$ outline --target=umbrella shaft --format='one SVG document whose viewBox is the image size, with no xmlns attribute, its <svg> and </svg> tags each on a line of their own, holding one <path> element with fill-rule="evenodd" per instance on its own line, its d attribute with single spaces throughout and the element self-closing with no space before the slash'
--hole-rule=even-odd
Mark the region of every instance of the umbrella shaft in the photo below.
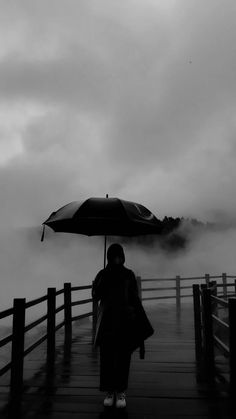
<svg viewBox="0 0 236 419">
<path fill-rule="evenodd" d="M 107 236 L 105 236 L 104 239 L 104 269 L 106 265 L 106 255 L 107 241 Z"/>
</svg>

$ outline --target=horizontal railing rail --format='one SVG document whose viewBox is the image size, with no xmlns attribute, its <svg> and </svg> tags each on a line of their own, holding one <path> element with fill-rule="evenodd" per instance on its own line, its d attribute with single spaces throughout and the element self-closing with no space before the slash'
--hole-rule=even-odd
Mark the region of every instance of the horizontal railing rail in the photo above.
<svg viewBox="0 0 236 419">
<path fill-rule="evenodd" d="M 92 302 L 92 299 L 84 299 L 84 300 L 72 302 L 71 305 L 72 306 L 77 306 L 83 304 L 87 304 Z"/>
<path fill-rule="evenodd" d="M 34 300 L 32 300 L 28 302 L 25 304 L 25 308 L 29 308 L 37 305 L 45 301 L 47 301 L 47 297 L 48 298 L 46 294 L 45 296 L 43 296 Z"/>
<path fill-rule="evenodd" d="M 27 355 L 35 349 L 42 343 L 47 339 L 47 334 L 44 335 L 39 339 L 31 345 L 26 349 L 25 349 L 23 353 L 25 357 Z"/>
<path fill-rule="evenodd" d="M 227 329 L 229 329 L 229 324 L 228 324 L 213 314 L 212 313 L 212 318 L 218 323 L 222 326 L 226 328 Z"/>
<path fill-rule="evenodd" d="M 161 281 L 172 281 L 176 279 L 176 277 L 169 277 L 165 278 L 166 277 L 162 278 L 142 278 L 142 280 L 143 282 L 148 281 L 156 282 Z M 205 276 L 191 277 L 181 277 L 180 275 L 181 280 L 186 280 L 184 281 L 191 280 L 204 280 L 208 274 L 203 275 Z M 221 279 L 222 277 L 222 275 L 217 275 L 219 276 L 213 275 L 211 275 L 210 278 L 213 279 Z M 231 276 L 227 275 L 228 278 L 236 278 L 236 276 Z"/>
<path fill-rule="evenodd" d="M 24 332 L 27 332 L 31 330 L 46 320 L 47 320 L 48 316 L 46 315 L 43 316 L 26 326 L 24 330 L 26 331 Z"/>
<path fill-rule="evenodd" d="M 71 287 L 72 292 L 73 291 L 77 291 L 91 289 L 92 286 L 90 285 L 86 285 L 88 286 L 77 286 Z"/>
<path fill-rule="evenodd" d="M 155 300 L 176 299 L 176 307 L 180 309 L 182 299 L 185 299 L 193 296 L 193 293 L 186 293 L 187 289 L 192 291 L 192 285 L 186 285 L 183 281 L 199 281 L 204 282 L 207 286 L 213 280 L 221 280 L 222 282 L 216 282 L 217 288 L 222 288 L 222 293 L 225 297 L 230 294 L 231 296 L 236 295 L 236 281 L 232 282 L 232 279 L 236 279 L 236 275 L 229 275 L 225 273 L 220 274 L 222 275 L 214 275 L 206 274 L 202 276 L 182 277 L 179 275 L 175 277 L 159 278 L 139 278 L 141 285 L 142 295 L 149 293 L 153 293 L 149 296 L 141 298 L 145 301 L 151 300 Z M 149 282 L 153 283 L 153 282 L 157 283 L 157 286 L 145 286 Z M 169 282 L 168 286 L 163 285 L 163 286 L 158 285 L 161 283 L 166 284 L 164 283 Z M 230 292 L 229 288 L 234 288 Z M 157 295 L 153 294 L 158 291 Z"/>
<path fill-rule="evenodd" d="M 2 347 L 6 345 L 12 341 L 12 335 L 10 335 L 4 338 L 0 341 L 0 347 Z"/>
<path fill-rule="evenodd" d="M 11 308 L 6 310 L 5 310 L 1 312 L 0 313 L 0 319 L 3 319 L 12 315 L 13 315 L 13 308 Z"/>
</svg>

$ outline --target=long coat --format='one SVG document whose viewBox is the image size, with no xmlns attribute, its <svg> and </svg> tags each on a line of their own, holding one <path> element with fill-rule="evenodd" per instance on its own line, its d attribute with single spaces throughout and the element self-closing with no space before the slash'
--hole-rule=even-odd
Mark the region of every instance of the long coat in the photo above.
<svg viewBox="0 0 236 419">
<path fill-rule="evenodd" d="M 92 295 L 95 300 L 100 302 L 98 312 L 98 317 L 94 344 L 98 346 L 107 342 L 112 343 L 117 347 L 124 347 L 132 352 L 139 347 L 144 348 L 144 340 L 153 334 L 154 331 L 146 315 L 138 294 L 138 290 L 137 281 L 133 272 L 122 265 L 110 265 L 108 264 L 105 269 L 101 270 L 97 275 L 93 283 L 92 291 Z M 141 357 L 144 358 L 144 352 Z"/>
</svg>

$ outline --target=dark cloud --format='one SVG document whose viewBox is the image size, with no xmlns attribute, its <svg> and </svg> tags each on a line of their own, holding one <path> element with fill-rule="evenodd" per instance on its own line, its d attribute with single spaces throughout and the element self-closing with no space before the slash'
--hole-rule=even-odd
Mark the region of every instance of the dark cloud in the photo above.
<svg viewBox="0 0 236 419">
<path fill-rule="evenodd" d="M 233 199 L 235 172 L 233 163 L 235 122 L 234 117 L 235 86 L 234 81 L 235 54 L 234 49 L 235 28 L 233 13 L 235 6 L 230 0 L 224 8 L 218 0 L 201 3 L 181 1 L 179 5 L 174 2 L 167 2 L 165 6 L 157 2 L 117 4 L 105 1 L 98 7 L 95 2 L 53 2 L 49 5 L 43 2 L 34 9 L 29 1 L 24 1 L 20 6 L 12 3 L 4 7 L 6 39 L 9 50 L 2 59 L 0 69 L 0 89 L 2 101 L 21 104 L 23 114 L 25 103 L 38 105 L 45 109 L 44 116 L 29 118 L 20 134 L 25 154 L 10 164 L 12 179 L 21 177 L 28 169 L 45 179 L 44 191 L 52 182 L 51 171 L 55 170 L 55 181 L 62 178 L 56 172 L 62 165 L 64 173 L 64 190 L 71 190 L 71 171 L 78 179 L 78 183 L 84 191 L 103 193 L 105 189 L 114 194 L 122 193 L 138 200 L 144 200 L 163 214 L 171 208 L 176 213 L 200 213 L 205 217 L 216 211 L 229 212 Z M 216 185 L 227 185 L 223 194 L 219 196 Z M 231 195 L 230 203 L 224 198 Z M 95 164 L 97 172 L 95 177 L 93 170 Z M 9 27 L 13 33 L 9 37 Z M 140 183 L 140 194 L 137 187 Z"/>
</svg>

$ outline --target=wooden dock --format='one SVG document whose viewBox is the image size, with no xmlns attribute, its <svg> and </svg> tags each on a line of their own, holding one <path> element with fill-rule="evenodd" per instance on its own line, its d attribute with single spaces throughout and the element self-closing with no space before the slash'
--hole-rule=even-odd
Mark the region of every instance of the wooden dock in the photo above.
<svg viewBox="0 0 236 419">
<path fill-rule="evenodd" d="M 31 418 L 70 419 L 75 418 L 86 419 L 123 417 L 136 419 L 187 418 L 231 418 L 235 417 L 227 395 L 224 391 L 224 387 L 213 389 L 208 387 L 206 383 L 198 383 L 196 376 L 193 310 L 192 304 L 182 304 L 181 311 L 177 314 L 175 304 L 157 303 L 154 308 L 145 307 L 156 332 L 146 343 L 146 353 L 145 360 L 139 360 L 139 353 L 135 352 L 132 359 L 129 386 L 127 393 L 127 408 L 120 411 L 114 408 L 104 409 L 102 403 L 104 394 L 98 391 L 99 379 L 99 353 L 92 347 L 92 323 L 86 318 L 73 323 L 72 336 L 71 341 L 64 341 L 64 333 L 62 328 L 57 333 L 57 346 L 55 364 L 46 365 L 46 347 L 44 343 L 25 358 L 24 379 L 25 387 L 21 399 L 13 403 L 9 402 L 9 375 L 5 374 L 0 380 L 0 418 Z"/>
</svg>

